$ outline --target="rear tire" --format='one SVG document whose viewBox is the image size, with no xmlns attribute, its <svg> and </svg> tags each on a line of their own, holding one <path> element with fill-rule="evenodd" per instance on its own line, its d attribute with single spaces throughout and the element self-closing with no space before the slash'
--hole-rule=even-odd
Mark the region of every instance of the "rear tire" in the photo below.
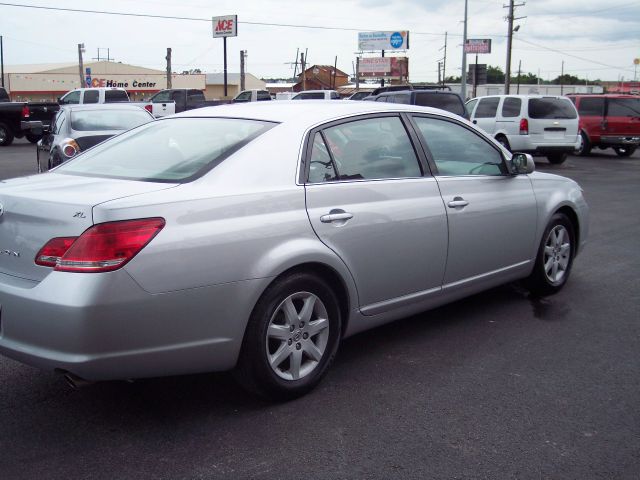
<svg viewBox="0 0 640 480">
<path fill-rule="evenodd" d="M 622 147 L 614 147 L 614 150 L 618 156 L 623 157 L 628 157 L 632 155 L 636 151 L 637 147 L 635 146 L 626 146 Z"/>
<path fill-rule="evenodd" d="M 583 156 L 587 156 L 590 154 L 592 147 L 590 142 L 585 132 L 581 131 L 580 133 L 581 141 L 580 145 L 577 151 L 577 155 Z"/>
<path fill-rule="evenodd" d="M 0 146 L 10 146 L 14 139 L 14 136 L 10 129 L 6 124 L 2 123 L 0 123 Z"/>
<path fill-rule="evenodd" d="M 544 232 L 538 251 L 534 268 L 531 274 L 525 281 L 525 285 L 534 295 L 543 296 L 554 294 L 561 290 L 568 280 L 575 255 L 575 237 L 574 228 L 568 217 L 562 213 L 555 213 L 551 219 Z"/>
<path fill-rule="evenodd" d="M 325 281 L 309 273 L 295 273 L 276 280 L 263 294 L 254 308 L 247 326 L 235 375 L 239 383 L 248 391 L 273 400 L 284 400 L 298 397 L 310 391 L 321 381 L 334 358 L 341 338 L 341 315 L 337 296 Z"/>
<path fill-rule="evenodd" d="M 567 153 L 554 153 L 552 154 L 548 154 L 547 157 L 548 161 L 552 164 L 561 164 L 565 161 L 567 157 Z"/>
</svg>

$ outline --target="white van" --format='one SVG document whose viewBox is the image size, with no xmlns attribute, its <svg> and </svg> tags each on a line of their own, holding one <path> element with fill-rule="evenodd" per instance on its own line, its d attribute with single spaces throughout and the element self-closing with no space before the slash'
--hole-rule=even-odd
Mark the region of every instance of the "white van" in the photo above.
<svg viewBox="0 0 640 480">
<path fill-rule="evenodd" d="M 565 161 L 567 154 L 574 152 L 579 147 L 580 141 L 578 130 L 579 118 L 574 105 L 567 97 L 559 96 L 525 95 L 496 95 L 471 99 L 466 104 L 472 122 L 493 136 L 510 151 L 546 156 L 550 163 L 559 164 Z"/>
<path fill-rule="evenodd" d="M 337 91 L 333 90 L 306 90 L 295 95 L 291 100 L 340 100 L 341 98 Z"/>
</svg>

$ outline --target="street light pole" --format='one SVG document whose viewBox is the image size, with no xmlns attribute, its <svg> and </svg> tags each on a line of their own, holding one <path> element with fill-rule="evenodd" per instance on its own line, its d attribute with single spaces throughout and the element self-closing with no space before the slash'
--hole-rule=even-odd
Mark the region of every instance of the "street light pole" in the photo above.
<svg viewBox="0 0 640 480">
<path fill-rule="evenodd" d="M 467 41 L 467 31 L 468 9 L 468 0 L 465 0 L 464 13 L 463 43 L 462 62 L 461 85 L 461 94 L 463 101 L 466 101 L 466 90 L 467 84 L 466 80 L 467 66 L 467 55 L 465 49 Z"/>
<path fill-rule="evenodd" d="M 84 85 L 84 75 L 83 58 L 82 54 L 84 51 L 84 43 L 79 43 L 78 46 L 79 68 L 79 74 L 80 87 L 81 89 Z"/>
</svg>

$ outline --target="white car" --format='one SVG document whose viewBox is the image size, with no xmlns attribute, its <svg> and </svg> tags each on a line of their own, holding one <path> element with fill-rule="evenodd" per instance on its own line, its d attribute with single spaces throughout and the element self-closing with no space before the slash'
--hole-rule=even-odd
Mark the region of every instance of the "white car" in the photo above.
<svg viewBox="0 0 640 480">
<path fill-rule="evenodd" d="M 292 98 L 292 100 L 340 100 L 341 98 L 337 91 L 333 90 L 307 90 L 297 94 L 297 95 Z"/>
<path fill-rule="evenodd" d="M 474 98 L 466 103 L 471 121 L 493 137 L 510 151 L 546 156 L 550 163 L 557 164 L 563 163 L 567 155 L 579 148 L 580 140 L 578 133 L 578 114 L 574 105 L 568 98 L 560 96 L 524 95 L 497 95 Z"/>
</svg>

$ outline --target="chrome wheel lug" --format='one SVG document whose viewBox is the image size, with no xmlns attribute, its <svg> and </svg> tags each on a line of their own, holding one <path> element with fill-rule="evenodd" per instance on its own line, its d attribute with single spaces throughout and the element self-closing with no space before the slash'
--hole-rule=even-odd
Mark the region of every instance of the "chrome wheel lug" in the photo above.
<svg viewBox="0 0 640 480">
<path fill-rule="evenodd" d="M 289 339 L 288 340 L 288 345 L 291 346 L 293 342 L 291 338 Z"/>
<path fill-rule="evenodd" d="M 296 344 L 296 349 L 299 350 L 301 349 L 301 344 L 299 343 Z"/>
<path fill-rule="evenodd" d="M 300 322 L 299 326 L 300 328 L 304 328 L 305 324 L 305 322 Z"/>
<path fill-rule="evenodd" d="M 306 339 L 304 340 L 308 339 L 309 336 L 308 333 L 304 332 L 306 333 L 303 333 L 303 339 Z"/>
<path fill-rule="evenodd" d="M 293 325 L 292 324 L 289 328 L 290 332 L 293 332 L 295 330 L 295 326 Z"/>
</svg>

